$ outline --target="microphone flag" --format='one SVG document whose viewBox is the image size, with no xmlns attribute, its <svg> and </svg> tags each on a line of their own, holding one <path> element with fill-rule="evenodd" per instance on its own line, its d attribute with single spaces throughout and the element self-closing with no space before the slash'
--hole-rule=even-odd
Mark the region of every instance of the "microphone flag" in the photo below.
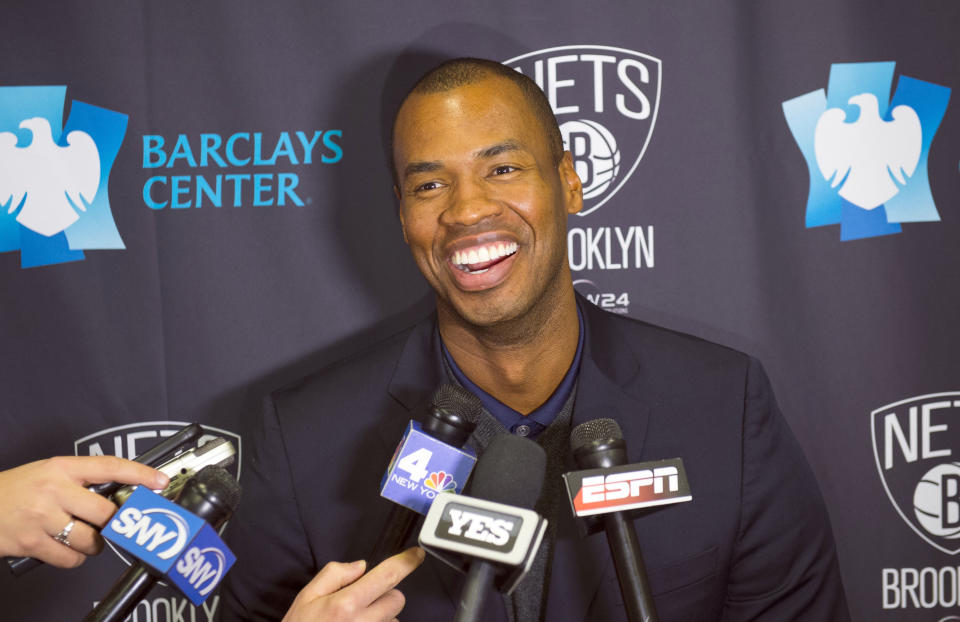
<svg viewBox="0 0 960 622">
<path fill-rule="evenodd" d="M 101 532 L 104 538 L 130 554 L 177 587 L 197 607 L 203 603 L 234 563 L 236 558 L 219 536 L 214 528 L 202 519 L 160 495 L 140 486 L 134 490 Z"/>
<path fill-rule="evenodd" d="M 457 570 L 466 573 L 472 560 L 482 560 L 490 562 L 507 571 L 498 583 L 498 588 L 505 593 L 510 594 L 530 568 L 546 531 L 547 521 L 532 510 L 472 497 L 444 493 L 439 495 L 430 508 L 419 536 L 419 544 L 429 552 Z"/>
<path fill-rule="evenodd" d="M 619 512 L 689 501 L 693 499 L 681 458 L 583 470 L 563 474 L 572 510 L 575 516 L 582 517 L 613 512 Z"/>
<path fill-rule="evenodd" d="M 460 449 L 447 444 L 424 432 L 419 422 L 410 421 L 381 481 L 381 496 L 421 514 L 426 514 L 436 496 L 441 492 L 461 493 L 476 462 L 476 454 L 469 448 Z"/>
</svg>

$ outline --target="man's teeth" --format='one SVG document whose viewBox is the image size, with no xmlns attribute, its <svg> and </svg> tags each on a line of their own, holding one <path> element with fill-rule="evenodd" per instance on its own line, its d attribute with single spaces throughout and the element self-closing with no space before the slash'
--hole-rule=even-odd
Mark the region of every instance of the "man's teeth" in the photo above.
<svg viewBox="0 0 960 622">
<path fill-rule="evenodd" d="M 455 251 L 453 258 L 453 263 L 460 267 L 465 267 L 471 265 L 493 261 L 513 254 L 517 251 L 518 245 L 512 241 L 508 243 L 497 243 L 471 249 L 467 251 Z"/>
</svg>

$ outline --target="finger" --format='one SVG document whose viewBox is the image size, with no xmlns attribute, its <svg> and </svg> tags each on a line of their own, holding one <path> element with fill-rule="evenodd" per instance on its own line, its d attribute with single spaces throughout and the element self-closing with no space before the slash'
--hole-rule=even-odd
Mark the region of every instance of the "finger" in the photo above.
<svg viewBox="0 0 960 622">
<path fill-rule="evenodd" d="M 302 598 L 308 600 L 331 594 L 352 583 L 362 576 L 366 566 L 366 562 L 361 560 L 351 563 L 329 562 L 321 570 L 301 591 L 297 598 Z"/>
<path fill-rule="evenodd" d="M 42 517 L 39 521 L 39 526 L 48 537 L 52 539 L 60 546 L 67 546 L 55 540 L 55 536 L 60 534 L 72 521 L 73 525 L 66 537 L 70 548 L 84 555 L 94 555 L 99 553 L 103 546 L 102 539 L 97 531 L 77 518 L 62 511 L 57 511 Z"/>
<path fill-rule="evenodd" d="M 413 547 L 393 556 L 376 566 L 347 589 L 351 591 L 351 596 L 355 597 L 364 605 L 369 605 L 393 588 L 423 562 L 425 554 L 424 550 L 418 547 Z"/>
<path fill-rule="evenodd" d="M 363 615 L 358 622 L 385 622 L 395 620 L 405 605 L 405 598 L 399 590 L 395 589 L 391 589 L 377 599 L 365 610 Z"/>
<path fill-rule="evenodd" d="M 32 556 L 46 562 L 51 565 L 62 568 L 74 568 L 79 566 L 86 560 L 86 556 L 80 552 L 65 546 L 49 537 Z"/>
<path fill-rule="evenodd" d="M 117 506 L 111 501 L 80 486 L 71 486 L 58 492 L 58 500 L 65 511 L 75 517 L 102 528 L 117 510 Z"/>
<path fill-rule="evenodd" d="M 57 567 L 66 568 L 73 568 L 79 566 L 86 558 L 83 554 L 68 547 L 58 542 L 41 529 L 37 529 L 28 534 L 21 534 L 19 539 L 22 549 L 21 554 L 35 558 Z"/>
<path fill-rule="evenodd" d="M 67 542 L 69 542 L 69 548 L 86 556 L 95 555 L 100 553 L 103 547 L 103 539 L 97 531 L 88 525 L 75 518 L 73 527 L 67 537 Z M 57 542 L 63 546 L 67 545 Z M 57 535 L 58 531 L 52 535 Z"/>
<path fill-rule="evenodd" d="M 130 484 L 141 484 L 154 489 L 160 489 L 166 487 L 170 479 L 164 474 L 146 465 L 113 456 L 68 456 L 49 459 L 51 465 L 58 467 L 79 483 L 85 486 L 93 484 L 113 481 Z"/>
</svg>

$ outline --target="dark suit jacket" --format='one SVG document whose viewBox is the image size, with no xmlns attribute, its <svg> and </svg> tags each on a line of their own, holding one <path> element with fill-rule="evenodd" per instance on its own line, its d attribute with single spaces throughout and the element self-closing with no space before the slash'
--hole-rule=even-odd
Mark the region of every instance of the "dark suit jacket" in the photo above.
<svg viewBox="0 0 960 622">
<path fill-rule="evenodd" d="M 682 457 L 694 497 L 691 502 L 665 506 L 634 521 L 661 621 L 700 622 L 713 620 L 840 621 L 848 619 L 829 520 L 816 483 L 800 449 L 777 408 L 768 380 L 758 362 L 729 348 L 601 311 L 581 298 L 586 334 L 572 424 L 610 416 L 621 424 L 631 462 Z M 378 497 L 379 482 L 405 426 L 444 380 L 434 317 L 401 334 L 271 395 L 256 428 L 244 434 L 243 501 L 226 534 L 238 560 L 223 591 L 223 619 L 280 619 L 296 594 L 328 560 L 350 561 L 368 556 L 383 524 L 390 503 Z M 606 539 L 602 533 L 581 539 L 568 512 L 561 513 L 545 618 L 550 621 L 626 620 Z M 400 620 L 450 620 L 462 585 L 460 576 L 431 558 L 400 585 L 408 601 Z M 506 619 L 501 599 L 491 594 L 484 619 Z"/>
</svg>

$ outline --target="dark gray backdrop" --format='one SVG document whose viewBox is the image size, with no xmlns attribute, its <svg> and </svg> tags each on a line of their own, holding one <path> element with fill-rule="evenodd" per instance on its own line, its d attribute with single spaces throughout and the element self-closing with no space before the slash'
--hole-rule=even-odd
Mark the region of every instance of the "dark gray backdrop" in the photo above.
<svg viewBox="0 0 960 622">
<path fill-rule="evenodd" d="M 569 222 L 585 236 L 640 226 L 653 243 L 653 265 L 575 272 L 579 288 L 631 315 L 715 340 L 759 356 L 767 366 L 783 410 L 813 465 L 831 512 L 854 620 L 940 620 L 959 611 L 956 581 L 959 559 L 921 539 L 889 499 L 874 458 L 870 412 L 906 398 L 960 390 L 957 374 L 958 229 L 960 117 L 952 100 L 930 148 L 928 172 L 941 222 L 905 223 L 897 235 L 841 242 L 839 226 L 804 228 L 809 172 L 784 118 L 781 102 L 827 86 L 832 63 L 896 61 L 896 81 L 902 74 L 951 88 L 960 87 L 960 5 L 954 2 L 656 2 L 330 3 L 233 1 L 229 2 L 6 3 L 0 10 L 0 86 L 66 85 L 65 122 L 72 102 L 81 101 L 129 115 L 128 128 L 108 181 L 109 199 L 125 250 L 87 250 L 83 261 L 21 269 L 18 251 L 0 253 L 0 468 L 75 450 L 74 441 L 120 425 L 193 420 L 237 432 L 263 392 L 389 333 L 429 308 L 428 290 L 407 254 L 397 225 L 384 152 L 385 129 L 397 98 L 417 74 L 440 58 L 467 54 L 505 60 L 556 47 L 577 46 L 576 54 L 617 47 L 616 58 L 659 58 L 660 85 L 642 85 L 657 115 L 641 124 L 607 115 L 621 150 L 620 190 L 594 212 Z M 261 133 L 267 156 L 282 132 L 341 131 L 339 161 L 319 143 L 312 162 L 261 166 L 144 168 L 144 136 L 164 136 L 167 153 L 182 133 L 197 150 L 201 134 Z M 73 572 L 42 568 L 19 580 L 0 572 L 4 620 L 78 619 L 123 570 L 123 562 L 109 551 Z M 296 174 L 302 206 L 254 206 L 249 190 L 237 208 L 229 191 L 223 207 L 152 210 L 143 202 L 144 183 L 152 176 L 231 174 Z M 894 588 L 884 589 L 884 568 L 900 577 L 925 568 L 954 586 L 920 591 L 928 606 L 893 601 Z M 166 590 L 158 590 L 137 611 L 136 620 L 207 619 Z M 561 92 L 588 103 L 593 87 L 581 78 Z M 606 70 L 605 114 L 614 108 L 617 73 Z M 648 131 L 646 152 L 631 176 L 625 177 Z M 937 438 L 937 449 L 960 448 L 945 432 Z M 907 518 L 915 478 L 904 487 Z M 946 408 L 935 423 L 952 422 Z"/>
</svg>

